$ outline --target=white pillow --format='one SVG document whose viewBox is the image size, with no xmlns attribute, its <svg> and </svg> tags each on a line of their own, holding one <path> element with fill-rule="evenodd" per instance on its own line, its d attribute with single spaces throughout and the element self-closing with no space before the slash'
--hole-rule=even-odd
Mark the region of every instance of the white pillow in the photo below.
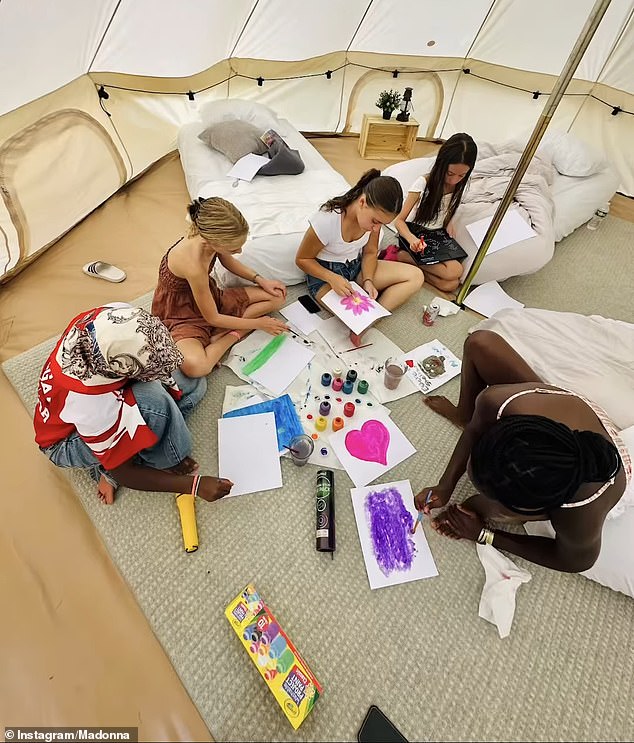
<svg viewBox="0 0 634 743">
<path fill-rule="evenodd" d="M 382 171 L 382 175 L 387 176 L 391 176 L 398 180 L 403 190 L 404 196 L 406 199 L 409 189 L 418 177 L 428 174 L 435 161 L 436 157 L 428 157 L 426 158 L 417 158 L 396 163 L 389 166 Z"/>
<path fill-rule="evenodd" d="M 541 158 L 548 158 L 556 169 L 561 175 L 573 177 L 586 177 L 598 172 L 606 166 L 606 160 L 597 150 L 576 137 L 571 133 L 559 130 L 545 132 L 536 152 Z M 530 136 L 529 132 L 525 136 L 519 135 L 506 143 L 510 147 L 519 151 L 523 150 Z"/>
<path fill-rule="evenodd" d="M 225 100 L 211 101 L 204 104 L 200 109 L 200 117 L 206 130 L 211 125 L 237 118 L 252 124 L 263 131 L 269 128 L 275 128 L 279 121 L 274 111 L 263 104 L 248 100 L 240 99 L 227 99 Z"/>
</svg>

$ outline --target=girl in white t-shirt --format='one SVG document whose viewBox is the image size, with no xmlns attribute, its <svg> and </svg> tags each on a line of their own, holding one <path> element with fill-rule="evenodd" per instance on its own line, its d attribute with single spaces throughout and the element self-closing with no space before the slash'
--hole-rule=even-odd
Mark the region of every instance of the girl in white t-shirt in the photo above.
<svg viewBox="0 0 634 743">
<path fill-rule="evenodd" d="M 373 169 L 365 173 L 353 188 L 344 194 L 329 200 L 309 220 L 310 225 L 299 247 L 296 259 L 296 265 L 307 274 L 308 291 L 318 301 L 331 289 L 341 296 L 351 296 L 353 292 L 350 282 L 355 281 L 374 299 L 391 312 L 405 302 L 423 286 L 424 276 L 416 267 L 401 263 L 378 260 L 378 243 L 381 226 L 390 223 L 402 209 L 402 189 L 397 180 L 389 176 L 381 176 L 379 170 Z M 351 341 L 357 345 L 360 339 L 352 333 Z"/>
<path fill-rule="evenodd" d="M 463 267 L 459 261 L 452 260 L 430 265 L 416 263 L 416 255 L 425 252 L 425 231 L 443 230 L 451 237 L 456 236 L 452 221 L 460 202 L 477 157 L 477 146 L 469 134 L 459 133 L 450 137 L 441 147 L 429 174 L 419 177 L 410 187 L 402 209 L 394 223 L 400 236 L 398 255 L 398 261 L 418 265 L 422 270 L 428 283 L 442 291 L 450 293 L 458 289 Z"/>
</svg>

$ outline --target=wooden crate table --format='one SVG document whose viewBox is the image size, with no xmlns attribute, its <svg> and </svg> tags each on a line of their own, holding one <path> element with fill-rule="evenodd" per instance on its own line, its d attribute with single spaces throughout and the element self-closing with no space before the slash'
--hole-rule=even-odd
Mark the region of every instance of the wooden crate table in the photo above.
<svg viewBox="0 0 634 743">
<path fill-rule="evenodd" d="M 401 122 L 394 119 L 387 120 L 379 116 L 364 114 L 359 142 L 359 153 L 363 158 L 378 159 L 392 159 L 397 160 L 411 157 L 414 143 L 416 139 L 419 123 L 411 117 L 408 122 Z"/>
</svg>

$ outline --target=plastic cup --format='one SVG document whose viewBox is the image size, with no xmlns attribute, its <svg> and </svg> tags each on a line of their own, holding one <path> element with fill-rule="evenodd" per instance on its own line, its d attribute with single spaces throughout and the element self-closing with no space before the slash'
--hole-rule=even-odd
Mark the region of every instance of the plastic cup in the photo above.
<svg viewBox="0 0 634 743">
<path fill-rule="evenodd" d="M 304 466 L 312 454 L 314 449 L 314 443 L 312 438 L 304 433 L 293 438 L 290 443 L 290 453 L 293 463 L 298 466 Z"/>
<path fill-rule="evenodd" d="M 405 363 L 399 359 L 394 357 L 391 357 L 386 360 L 384 370 L 384 384 L 387 389 L 393 390 L 397 388 L 401 380 L 407 371 L 407 367 Z"/>
</svg>

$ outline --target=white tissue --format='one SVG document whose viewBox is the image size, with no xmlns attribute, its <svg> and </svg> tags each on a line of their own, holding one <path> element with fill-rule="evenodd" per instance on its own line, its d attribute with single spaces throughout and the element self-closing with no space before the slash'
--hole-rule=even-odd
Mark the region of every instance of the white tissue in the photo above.
<svg viewBox="0 0 634 743">
<path fill-rule="evenodd" d="M 532 576 L 529 572 L 521 569 L 491 545 L 484 545 L 476 544 L 477 554 L 484 568 L 486 577 L 479 606 L 479 616 L 497 626 L 500 638 L 506 638 L 510 632 L 515 610 L 515 595 L 520 584 L 530 581 Z"/>
<path fill-rule="evenodd" d="M 445 299 L 435 296 L 431 303 L 437 303 L 440 309 L 439 314 L 442 317 L 446 317 L 458 313 L 460 309 L 459 306 Z"/>
</svg>

